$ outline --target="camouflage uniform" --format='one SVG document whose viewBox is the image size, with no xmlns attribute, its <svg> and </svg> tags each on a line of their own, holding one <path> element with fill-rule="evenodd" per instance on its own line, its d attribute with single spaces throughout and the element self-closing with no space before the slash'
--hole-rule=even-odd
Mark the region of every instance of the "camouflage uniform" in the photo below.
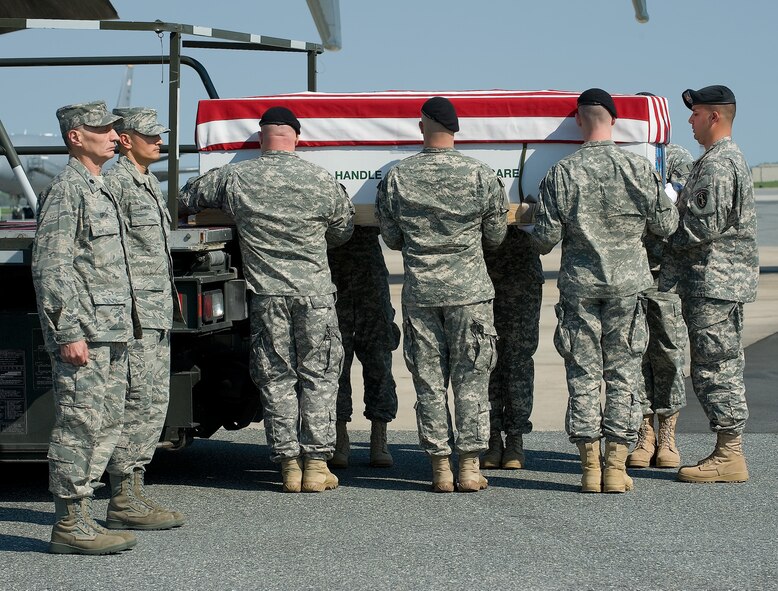
<svg viewBox="0 0 778 591">
<path fill-rule="evenodd" d="M 169 399 L 170 369 L 170 333 L 175 308 L 177 319 L 182 320 L 174 281 L 169 246 L 171 219 L 157 178 L 151 173 L 142 174 L 129 158 L 122 154 L 115 165 L 105 175 L 105 181 L 120 207 L 127 223 L 125 239 L 130 259 L 138 315 L 143 331 L 143 338 L 133 341 L 129 353 L 129 367 L 130 383 L 125 404 L 124 428 L 107 471 L 114 474 L 129 474 L 135 469 L 142 469 L 151 461 L 165 421 Z"/>
<path fill-rule="evenodd" d="M 328 258 L 333 282 L 337 288 L 336 310 L 344 349 L 343 369 L 340 376 L 337 403 L 337 420 L 349 422 L 353 414 L 351 376 L 351 366 L 355 353 L 363 368 L 365 416 L 368 420 L 387 423 L 395 419 L 398 405 L 395 382 L 392 375 L 392 351 L 399 346 L 400 332 L 394 321 L 395 312 L 391 304 L 387 270 L 379 240 L 379 228 L 356 226 L 353 235 L 346 244 L 328 250 Z"/>
<path fill-rule="evenodd" d="M 54 496 L 65 499 L 75 499 L 92 496 L 107 465 L 121 432 L 128 368 L 128 342 L 132 340 L 135 322 L 128 259 L 122 239 L 123 225 L 116 201 L 104 185 L 101 177 L 94 176 L 74 157 L 41 194 L 39 203 L 38 226 L 33 247 L 32 272 L 45 344 L 52 357 L 54 379 L 55 417 L 48 454 L 50 470 L 49 487 Z M 61 360 L 60 345 L 86 340 L 89 351 L 89 362 L 84 366 L 76 366 Z M 142 336 L 135 326 L 136 337 Z"/>
<path fill-rule="evenodd" d="M 592 441 L 602 437 L 619 444 L 634 443 L 642 416 L 638 391 L 640 361 L 647 345 L 645 317 L 637 294 L 651 285 L 651 275 L 641 238 L 646 227 L 659 236 L 669 236 L 677 225 L 678 213 L 664 192 L 661 180 L 646 159 L 621 149 L 610 140 L 585 142 L 577 151 L 552 167 L 540 184 L 541 203 L 533 235 L 542 253 L 546 253 L 562 240 L 562 260 L 558 281 L 560 300 L 556 307 L 558 326 L 554 338 L 556 348 L 565 360 L 569 394 L 566 427 L 572 443 Z M 606 402 L 604 412 L 600 408 L 600 384 L 603 379 L 605 383 Z"/>
<path fill-rule="evenodd" d="M 487 268 L 495 289 L 494 306 L 495 327 L 499 338 L 497 345 L 498 362 L 491 375 L 489 387 L 491 433 L 495 434 L 522 435 L 531 432 L 533 424 L 529 421 L 533 406 L 534 366 L 533 356 L 538 346 L 540 313 L 544 278 L 540 258 L 529 235 L 515 226 L 511 226 L 502 244 L 495 250 L 483 252 Z"/>
<path fill-rule="evenodd" d="M 649 333 L 648 347 L 642 361 L 642 411 L 645 416 L 654 413 L 663 416 L 672 416 L 686 405 L 685 383 L 684 378 L 685 350 L 687 338 L 680 298 L 675 291 L 663 292 L 658 290 L 660 267 L 667 239 L 656 236 L 650 232 L 646 232 L 644 240 L 654 284 L 642 293 Z M 666 181 L 677 185 L 684 185 L 691 169 L 693 157 L 684 147 L 669 143 L 666 147 Z"/>
<path fill-rule="evenodd" d="M 376 209 L 383 239 L 391 249 L 402 250 L 404 265 L 403 308 L 404 354 L 417 394 L 416 413 L 421 445 L 430 455 L 447 456 L 451 454 L 453 436 L 446 389 L 451 385 L 456 409 L 456 448 L 459 454 L 486 450 L 489 430 L 488 380 L 496 362 L 496 334 L 493 323 L 492 300 L 495 294 L 483 258 L 483 245 L 494 248 L 504 239 L 507 229 L 505 192 L 494 172 L 484 164 L 452 149 L 425 148 L 422 152 L 406 159 L 391 169 L 378 188 Z"/>
<path fill-rule="evenodd" d="M 683 313 L 689 332 L 692 382 L 696 393 L 709 419 L 712 430 L 737 435 L 742 434 L 748 414 L 743 377 L 744 357 L 742 345 L 743 303 L 755 301 L 759 272 L 756 233 L 756 212 L 750 170 L 738 147 L 729 136 L 713 144 L 694 164 L 688 180 L 679 198 L 680 225 L 670 241 L 670 256 L 664 260 L 660 278 L 660 289 L 669 290 L 675 286 L 683 302 Z"/>
<path fill-rule="evenodd" d="M 273 461 L 296 457 L 303 453 L 310 459 L 326 460 L 332 456 L 338 378 L 342 364 L 343 352 L 326 252 L 327 245 L 336 246 L 346 241 L 353 232 L 353 206 L 342 188 L 329 173 L 292 152 L 265 150 L 260 158 L 228 165 L 191 180 L 182 190 L 180 200 L 183 208 L 194 211 L 209 207 L 221 208 L 235 219 L 240 241 L 244 271 L 252 296 L 250 305 L 252 378 L 260 390 L 264 409 L 266 431 Z"/>
</svg>

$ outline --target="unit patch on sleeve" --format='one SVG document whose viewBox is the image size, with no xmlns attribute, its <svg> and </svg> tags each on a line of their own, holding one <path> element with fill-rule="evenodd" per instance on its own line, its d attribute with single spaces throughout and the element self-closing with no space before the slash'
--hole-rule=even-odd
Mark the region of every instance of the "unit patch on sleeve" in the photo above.
<svg viewBox="0 0 778 591">
<path fill-rule="evenodd" d="M 703 189 L 696 192 L 694 196 L 695 203 L 698 209 L 704 210 L 708 202 L 708 193 L 707 189 Z"/>
</svg>

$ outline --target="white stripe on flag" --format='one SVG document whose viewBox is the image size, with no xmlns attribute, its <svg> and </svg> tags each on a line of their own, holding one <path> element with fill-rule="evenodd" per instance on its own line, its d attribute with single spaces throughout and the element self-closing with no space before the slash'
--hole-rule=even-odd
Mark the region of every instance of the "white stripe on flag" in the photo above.
<svg viewBox="0 0 778 591">
<path fill-rule="evenodd" d="M 457 142 L 522 142 L 529 141 L 580 142 L 582 137 L 572 117 L 519 117 L 515 118 L 495 117 L 464 117 L 460 120 L 460 131 L 456 136 Z M 311 118 L 301 120 L 302 130 L 300 140 L 306 142 L 387 142 L 421 142 L 422 137 L 418 127 L 418 118 Z M 196 140 L 198 149 L 216 145 L 252 142 L 258 141 L 258 127 L 256 118 L 213 121 L 199 124 L 196 129 Z M 651 124 L 647 121 L 628 119 L 617 119 L 613 132 L 613 139 L 618 142 L 646 142 Z"/>
</svg>

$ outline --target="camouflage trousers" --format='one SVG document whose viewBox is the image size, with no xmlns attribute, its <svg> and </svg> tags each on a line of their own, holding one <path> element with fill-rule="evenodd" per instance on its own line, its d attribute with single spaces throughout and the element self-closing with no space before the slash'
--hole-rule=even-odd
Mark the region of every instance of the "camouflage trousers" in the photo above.
<svg viewBox="0 0 778 591">
<path fill-rule="evenodd" d="M 337 420 L 350 422 L 353 412 L 351 374 L 352 364 L 355 354 L 361 365 L 364 389 L 365 417 L 371 421 L 391 422 L 396 416 L 398 405 L 395 382 L 392 373 L 392 353 L 400 344 L 400 330 L 394 322 L 395 312 L 391 304 L 388 274 L 378 238 L 377 228 L 365 228 L 357 225 L 353 236 L 347 243 L 328 252 L 333 282 L 337 288 L 336 310 L 344 351 L 343 369 L 340 376 L 337 400 Z"/>
<path fill-rule="evenodd" d="M 459 453 L 480 452 L 486 449 L 489 435 L 489 413 L 488 390 L 489 376 L 496 363 L 496 332 L 494 328 L 492 302 L 488 301 L 459 306 L 427 307 L 403 306 L 404 354 L 406 364 L 413 378 L 417 399 L 415 406 L 418 430 L 421 447 L 430 455 L 448 456 L 454 447 Z M 447 392 L 450 383 L 455 409 L 456 434 L 453 432 Z"/>
<path fill-rule="evenodd" d="M 263 406 L 265 427 L 272 460 L 276 462 L 303 454 L 311 458 L 328 460 L 332 457 L 335 435 L 334 425 L 338 378 L 342 367 L 343 353 L 333 294 L 305 297 L 252 295 L 250 316 L 251 334 L 251 376 L 260 393 Z"/>
<path fill-rule="evenodd" d="M 122 432 L 108 467 L 108 472 L 115 474 L 130 474 L 135 469 L 144 469 L 151 461 L 164 426 L 169 400 L 170 378 L 170 331 L 144 328 L 142 339 L 136 339 L 129 347 L 129 385 L 125 402 L 124 421 Z"/>
<path fill-rule="evenodd" d="M 643 415 L 655 413 L 664 416 L 673 415 L 686 405 L 684 370 L 687 339 L 686 327 L 683 320 L 681 300 L 676 293 L 658 291 L 655 287 L 641 293 L 645 306 L 649 336 L 648 347 L 642 361 L 641 403 Z"/>
<path fill-rule="evenodd" d="M 698 297 L 691 297 L 683 299 L 683 314 L 688 328 L 691 362 L 691 375 L 694 391 L 709 420 L 711 430 L 734 434 L 742 434 L 748 415 L 743 374 L 744 370 L 744 353 L 742 345 L 743 313 L 743 304 L 738 302 Z"/>
<path fill-rule="evenodd" d="M 526 434 L 532 432 L 532 424 L 529 419 L 533 408 L 534 378 L 534 365 L 533 356 L 538 347 L 540 312 L 542 300 L 542 283 L 521 284 L 517 283 L 508 291 L 497 290 L 494 301 L 494 323 L 498 337 L 497 346 L 497 364 L 490 377 L 489 390 L 491 433 L 498 434 L 503 432 L 512 435 Z"/>
<path fill-rule="evenodd" d="M 647 347 L 648 335 L 643 307 L 636 295 L 605 299 L 562 297 L 555 307 L 558 323 L 554 338 L 555 347 L 565 361 L 569 397 L 566 418 L 566 429 L 572 443 L 597 440 L 604 436 L 607 440 L 625 444 L 634 444 L 642 418 L 639 389 L 641 359 Z M 605 384 L 605 408 L 601 409 L 600 394 L 602 380 Z"/>
<path fill-rule="evenodd" d="M 103 486 L 99 481 L 114 451 L 122 430 L 124 406 L 128 380 L 128 343 L 87 343 L 89 350 L 89 360 L 85 366 L 77 366 L 64 362 L 57 351 L 51 355 L 54 383 L 55 420 L 51 435 L 48 453 L 49 465 L 49 489 L 55 497 L 72 499 L 92 496 L 94 490 Z"/>
</svg>

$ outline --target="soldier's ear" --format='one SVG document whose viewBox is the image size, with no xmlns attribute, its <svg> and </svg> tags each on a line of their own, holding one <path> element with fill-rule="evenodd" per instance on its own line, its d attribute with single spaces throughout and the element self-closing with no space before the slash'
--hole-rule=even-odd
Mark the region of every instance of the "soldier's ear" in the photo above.
<svg viewBox="0 0 778 591">
<path fill-rule="evenodd" d="M 128 150 L 132 148 L 132 139 L 129 133 L 123 132 L 118 134 L 119 138 L 118 143 L 123 147 Z"/>
<path fill-rule="evenodd" d="M 78 129 L 72 129 L 67 131 L 65 135 L 70 146 L 81 146 L 81 135 Z"/>
</svg>

